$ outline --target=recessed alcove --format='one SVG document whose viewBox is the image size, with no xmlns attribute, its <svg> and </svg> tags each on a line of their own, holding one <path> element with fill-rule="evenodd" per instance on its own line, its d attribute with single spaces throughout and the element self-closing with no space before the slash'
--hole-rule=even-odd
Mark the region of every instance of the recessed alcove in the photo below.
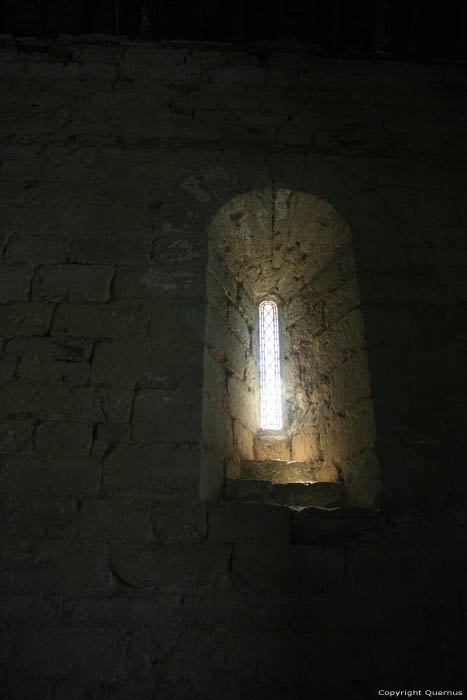
<svg viewBox="0 0 467 700">
<path fill-rule="evenodd" d="M 287 491 L 287 505 L 340 505 L 376 506 L 380 489 L 379 465 L 375 450 L 376 434 L 358 282 L 350 228 L 332 205 L 316 195 L 285 189 L 250 192 L 233 198 L 218 211 L 211 224 L 209 234 L 203 412 L 203 452 L 201 476 L 201 496 L 208 500 L 230 497 L 261 501 L 261 488 L 267 502 L 280 502 Z M 278 305 L 282 386 L 283 427 L 280 431 L 261 430 L 259 417 L 258 304 L 267 297 Z M 318 503 L 312 494 L 332 494 Z"/>
</svg>

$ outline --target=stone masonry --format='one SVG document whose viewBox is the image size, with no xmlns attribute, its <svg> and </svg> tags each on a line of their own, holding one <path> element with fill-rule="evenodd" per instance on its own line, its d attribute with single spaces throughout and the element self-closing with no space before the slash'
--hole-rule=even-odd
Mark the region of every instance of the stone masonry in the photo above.
<svg viewBox="0 0 467 700">
<path fill-rule="evenodd" d="M 51 43 L 1 37 L 0 61 L 0 256 L 0 494 L 0 621 L 0 700 L 328 700 L 377 698 L 378 688 L 464 689 L 466 497 L 465 463 L 467 250 L 466 235 L 466 65 L 326 59 L 273 46 L 244 50 L 221 44 L 133 43 L 102 37 L 62 37 Z M 321 299 L 322 333 L 329 332 L 329 314 L 340 316 L 339 336 L 352 348 L 352 313 L 362 318 L 368 374 L 382 486 L 380 508 L 300 508 L 218 499 L 208 503 L 199 497 L 208 245 L 209 232 L 217 212 L 241 194 L 284 190 L 303 192 L 328 202 L 351 229 L 360 302 L 355 310 L 344 287 Z M 367 434 L 348 418 L 355 364 L 350 355 L 335 374 L 322 372 L 330 407 L 329 441 L 344 439 L 352 459 L 359 460 Z M 218 390 L 236 391 L 221 369 Z M 221 424 L 218 440 L 241 440 Z"/>
</svg>

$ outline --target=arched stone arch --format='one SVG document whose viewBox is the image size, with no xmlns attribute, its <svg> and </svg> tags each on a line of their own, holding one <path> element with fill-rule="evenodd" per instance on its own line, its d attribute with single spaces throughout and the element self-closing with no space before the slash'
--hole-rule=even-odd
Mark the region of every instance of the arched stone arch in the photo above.
<svg viewBox="0 0 467 700">
<path fill-rule="evenodd" d="M 223 473 L 232 478 L 240 477 L 239 466 L 242 461 L 268 458 L 284 460 L 284 470 L 294 471 L 289 461 L 310 464 L 309 480 L 344 481 L 349 503 L 374 506 L 379 494 L 379 466 L 375 451 L 376 435 L 357 277 L 350 227 L 328 202 L 314 195 L 282 188 L 274 191 L 270 188 L 236 196 L 218 211 L 210 228 L 208 265 L 206 339 L 204 386 L 204 451 L 202 483 L 205 497 L 213 497 L 221 491 Z M 261 439 L 258 419 L 257 304 L 265 296 L 277 299 L 281 310 L 283 349 L 282 358 L 285 428 L 282 441 L 265 441 Z"/>
<path fill-rule="evenodd" d="M 287 191 L 292 201 L 300 193 L 322 200 L 344 220 L 351 232 L 352 265 L 358 279 L 360 327 L 365 323 L 364 334 L 372 376 L 373 396 L 378 394 L 378 374 L 374 377 L 372 365 L 378 362 L 378 347 L 388 332 L 383 314 L 373 313 L 372 285 L 367 283 L 362 271 L 381 263 L 396 250 L 403 250 L 404 234 L 399 225 L 386 210 L 384 204 L 371 190 L 371 185 L 364 187 L 361 179 L 318 156 L 308 157 L 294 153 L 237 157 L 238 161 L 230 154 L 190 176 L 166 198 L 158 213 L 159 226 L 166 225 L 171 229 L 167 232 L 176 246 L 179 239 L 183 242 L 188 257 L 196 257 L 199 263 L 197 269 L 189 262 L 190 294 L 194 296 L 204 295 L 208 252 L 208 234 L 213 231 L 212 224 L 220 212 L 246 193 L 267 194 L 270 213 L 265 219 L 272 222 L 272 202 L 276 202 L 274 216 L 275 230 L 280 230 L 280 200 Z M 372 480 L 367 478 L 364 468 L 353 470 L 353 488 L 349 479 L 348 487 L 360 496 L 348 500 L 373 505 L 377 502 L 376 493 L 379 489 L 379 478 L 373 479 L 373 488 L 366 488 Z M 201 494 L 203 498 L 220 497 L 224 476 L 217 467 L 205 468 L 211 457 L 205 450 L 201 481 Z M 340 435 L 350 430 L 346 443 L 350 445 L 351 437 L 359 444 L 358 429 L 347 424 L 339 429 Z M 340 420 L 334 420 L 329 430 L 329 441 L 337 428 Z M 376 454 L 372 449 L 374 459 L 369 471 L 378 472 Z M 363 453 L 353 457 L 355 462 L 367 459 Z M 205 371 L 204 385 L 210 384 Z M 198 354 L 197 348 L 190 348 L 190 352 Z M 367 404 L 373 417 L 373 405 Z M 200 337 L 199 353 L 203 350 Z M 390 242 L 385 249 L 383 240 Z M 325 348 L 324 336 L 320 347 Z M 358 484 L 362 479 L 364 483 L 361 489 Z M 367 498 L 360 497 L 366 490 Z M 342 329 L 348 335 L 352 331 Z M 397 477 L 393 474 L 391 482 Z M 200 372 L 199 381 L 203 381 Z"/>
</svg>

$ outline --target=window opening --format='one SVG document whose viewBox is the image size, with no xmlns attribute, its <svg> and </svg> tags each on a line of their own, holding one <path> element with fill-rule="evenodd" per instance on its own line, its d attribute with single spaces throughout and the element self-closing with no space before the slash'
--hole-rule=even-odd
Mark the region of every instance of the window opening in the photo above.
<svg viewBox="0 0 467 700">
<path fill-rule="evenodd" d="M 260 425 L 263 430 L 282 430 L 282 425 L 280 357 L 279 336 L 278 309 L 277 304 L 270 300 L 260 302 L 259 309 L 260 370 Z"/>
</svg>

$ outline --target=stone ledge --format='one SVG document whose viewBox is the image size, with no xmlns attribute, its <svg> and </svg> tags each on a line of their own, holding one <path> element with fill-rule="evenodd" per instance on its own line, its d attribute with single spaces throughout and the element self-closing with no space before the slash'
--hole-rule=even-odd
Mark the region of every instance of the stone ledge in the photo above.
<svg viewBox="0 0 467 700">
<path fill-rule="evenodd" d="M 335 482 L 323 482 L 301 483 L 275 484 L 268 481 L 240 479 L 241 480 L 227 479 L 225 486 L 225 499 L 231 501 L 239 501 L 292 506 L 330 508 L 338 508 L 345 505 L 345 494 L 343 484 Z"/>
<path fill-rule="evenodd" d="M 246 480 L 253 480 L 268 481 L 278 484 L 288 484 L 295 482 L 308 482 L 317 481 L 320 468 L 310 462 L 302 462 L 290 460 L 274 459 L 268 459 L 264 460 L 245 460 L 241 462 L 240 469 L 240 478 Z"/>
</svg>

